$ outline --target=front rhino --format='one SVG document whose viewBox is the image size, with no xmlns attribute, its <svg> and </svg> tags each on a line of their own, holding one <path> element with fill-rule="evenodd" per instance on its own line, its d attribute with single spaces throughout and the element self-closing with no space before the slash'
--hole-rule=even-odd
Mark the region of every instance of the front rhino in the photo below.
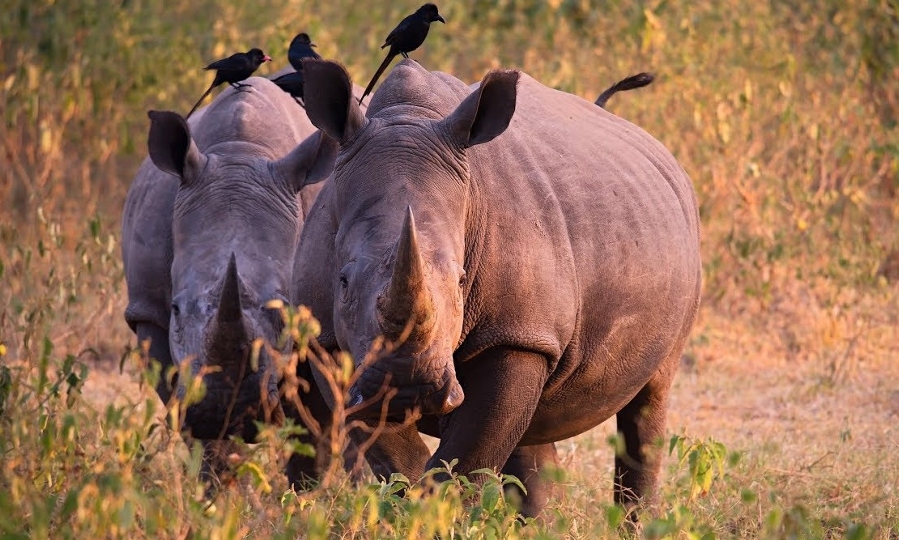
<svg viewBox="0 0 899 540">
<path fill-rule="evenodd" d="M 313 123 L 341 143 L 334 175 L 307 219 L 300 246 L 303 261 L 295 277 L 294 302 L 309 305 L 322 324 L 321 343 L 349 351 L 363 372 L 353 391 L 354 400 L 373 401 L 384 384 L 396 393 L 389 407 L 395 419 L 414 407 L 424 414 L 417 427 L 442 440 L 432 457 L 416 433 L 401 429 L 381 435 L 367 456 L 377 474 L 400 472 L 416 478 L 424 469 L 457 459 L 456 472 L 492 468 L 521 477 L 528 489 L 524 512 L 534 515 L 543 503 L 538 470 L 556 459 L 554 442 L 582 433 L 615 414 L 626 452 L 615 461 L 616 501 L 629 504 L 653 493 L 660 457 L 651 447 L 664 433 L 669 386 L 697 311 L 700 283 L 697 206 L 690 179 L 662 145 L 637 127 L 577 97 L 552 90 L 517 72 L 493 72 L 472 88 L 444 74 L 429 73 L 413 62 L 400 62 L 373 98 L 366 118 L 346 97 L 350 79 L 339 65 L 318 62 L 307 64 L 306 109 Z M 372 358 L 366 350 L 383 335 L 393 344 Z"/>
</svg>

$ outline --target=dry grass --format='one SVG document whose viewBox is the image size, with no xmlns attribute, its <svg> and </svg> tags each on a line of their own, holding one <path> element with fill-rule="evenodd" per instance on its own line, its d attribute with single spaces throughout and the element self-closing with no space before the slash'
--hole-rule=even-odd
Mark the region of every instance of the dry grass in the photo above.
<svg viewBox="0 0 899 540">
<path fill-rule="evenodd" d="M 893 0 L 871 0 L 850 6 L 832 0 L 807 5 L 670 0 L 637 4 L 610 2 L 463 2 L 440 7 L 449 24 L 435 27 L 425 47 L 413 55 L 425 65 L 474 81 L 494 66 L 518 66 L 545 83 L 592 99 L 613 80 L 646 69 L 658 74 L 650 88 L 613 98 L 609 109 L 645 127 L 669 147 L 695 181 L 702 215 L 705 280 L 702 310 L 674 390 L 668 430 L 702 440 L 711 437 L 742 456 L 706 496 L 690 501 L 686 470 L 670 457 L 662 496 L 673 535 L 709 532 L 722 537 L 899 537 L 899 303 L 899 285 L 892 269 L 899 247 L 899 105 L 894 83 L 899 77 L 899 8 Z M 44 361 L 52 374 L 72 354 L 92 367 L 76 409 L 52 410 L 88 423 L 48 461 L 33 461 L 6 445 L 0 483 L 0 532 L 36 521 L 45 493 L 64 498 L 104 470 L 115 470 L 126 486 L 115 496 L 172 521 L 172 526 L 147 536 L 183 537 L 203 510 L 192 503 L 194 461 L 181 441 L 153 432 L 154 458 L 131 466 L 102 428 L 109 403 L 138 415 L 155 397 L 137 384 L 133 366 L 120 375 L 116 366 L 134 339 L 121 319 L 125 301 L 118 237 L 122 200 L 144 149 L 147 107 L 187 110 L 208 81 L 198 67 L 228 51 L 262 45 L 274 58 L 283 58 L 291 35 L 308 29 L 325 57 L 343 61 L 357 80 L 366 80 L 381 58 L 376 48 L 393 21 L 416 6 L 342 2 L 292 4 L 279 0 L 240 3 L 207 0 L 182 4 L 129 0 L 113 11 L 104 3 L 20 2 L 0 15 L 0 156 L 0 349 L 2 366 L 25 365 L 35 374 Z M 604 530 L 611 491 L 610 423 L 560 445 L 569 480 L 559 506 L 566 535 L 589 538 Z M 229 537 L 283 531 L 285 507 L 326 532 L 343 499 L 333 498 L 331 509 L 286 507 L 248 482 L 220 504 L 219 514 L 193 535 Z M 37 417 L 48 407 L 35 404 L 25 385 L 19 411 Z M 30 418 L 0 425 L 0 437 L 25 428 Z M 136 420 L 117 433 L 134 434 L 144 427 Z M 110 538 L 123 532 L 97 522 Z"/>
</svg>

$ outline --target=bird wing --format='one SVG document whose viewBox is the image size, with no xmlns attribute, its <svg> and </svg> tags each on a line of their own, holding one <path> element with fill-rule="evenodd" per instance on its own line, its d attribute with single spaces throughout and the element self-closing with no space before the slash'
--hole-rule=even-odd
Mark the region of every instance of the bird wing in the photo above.
<svg viewBox="0 0 899 540">
<path fill-rule="evenodd" d="M 381 49 L 393 44 L 397 37 L 407 31 L 412 23 L 412 21 L 414 14 L 406 17 L 391 31 L 385 40 L 385 43 L 381 47 Z"/>
<path fill-rule="evenodd" d="M 213 62 L 204 68 L 206 70 L 222 70 L 220 69 L 228 70 L 241 69 L 247 67 L 248 63 L 246 55 L 242 53 L 236 53 L 228 57 Z"/>
</svg>

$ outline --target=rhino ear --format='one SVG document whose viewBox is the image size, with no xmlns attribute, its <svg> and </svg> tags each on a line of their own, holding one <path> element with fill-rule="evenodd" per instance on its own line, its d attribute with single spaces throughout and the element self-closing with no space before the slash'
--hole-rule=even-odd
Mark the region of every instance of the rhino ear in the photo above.
<svg viewBox="0 0 899 540">
<path fill-rule="evenodd" d="M 298 193 L 304 186 L 317 183 L 327 178 L 333 170 L 338 150 L 338 143 L 322 131 L 318 131 L 302 142 L 286 156 L 274 163 L 275 169 L 281 176 Z"/>
<path fill-rule="evenodd" d="M 352 138 L 368 121 L 352 94 L 352 83 L 346 70 L 338 63 L 327 61 L 304 59 L 304 99 L 307 115 L 312 123 L 333 139 L 342 144 Z"/>
<path fill-rule="evenodd" d="M 148 148 L 150 157 L 156 167 L 165 172 L 179 177 L 183 183 L 205 164 L 206 158 L 198 149 L 191 136 L 187 121 L 180 115 L 171 111 L 158 111 L 152 110 L 147 113 L 151 122 L 148 139 Z"/>
<path fill-rule="evenodd" d="M 454 142 L 464 148 L 488 142 L 505 131 L 513 117 L 516 105 L 517 87 L 520 72 L 513 70 L 495 70 L 485 76 L 479 88 L 467 96 L 457 108 L 441 122 Z"/>
</svg>

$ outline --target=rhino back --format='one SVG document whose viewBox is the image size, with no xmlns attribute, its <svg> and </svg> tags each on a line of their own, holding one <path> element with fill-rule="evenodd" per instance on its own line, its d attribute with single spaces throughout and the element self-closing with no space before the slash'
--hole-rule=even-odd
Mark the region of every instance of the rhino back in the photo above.
<svg viewBox="0 0 899 540">
<path fill-rule="evenodd" d="M 286 93 L 269 80 L 261 77 L 252 77 L 243 82 L 252 86 L 252 90 L 237 90 L 229 86 L 208 106 L 203 110 L 204 114 L 197 122 L 191 122 L 191 131 L 199 149 L 204 152 L 213 151 L 221 145 L 233 143 L 246 143 L 258 147 L 259 152 L 270 159 L 276 159 L 285 155 L 304 139 L 314 133 L 316 129 L 307 118 L 303 109 Z"/>
</svg>

